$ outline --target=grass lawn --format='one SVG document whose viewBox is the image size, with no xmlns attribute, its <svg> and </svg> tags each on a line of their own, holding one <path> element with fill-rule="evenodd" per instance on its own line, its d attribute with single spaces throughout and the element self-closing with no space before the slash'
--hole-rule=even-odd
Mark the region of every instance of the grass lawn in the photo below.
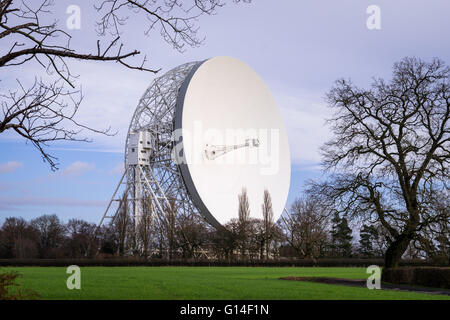
<svg viewBox="0 0 450 320">
<path fill-rule="evenodd" d="M 318 276 L 357 279 L 364 279 L 368 276 L 363 268 L 294 268 L 248 267 L 81 267 L 81 290 L 67 290 L 66 283 L 68 275 L 64 267 L 9 267 L 4 269 L 17 271 L 23 275 L 21 281 L 25 287 L 34 290 L 44 299 L 196 299 L 234 299 L 238 300 L 251 299 L 405 299 L 450 299 L 450 296 L 425 294 L 387 290 L 371 290 L 364 288 L 296 281 L 279 280 L 278 278 L 286 276 Z"/>
</svg>

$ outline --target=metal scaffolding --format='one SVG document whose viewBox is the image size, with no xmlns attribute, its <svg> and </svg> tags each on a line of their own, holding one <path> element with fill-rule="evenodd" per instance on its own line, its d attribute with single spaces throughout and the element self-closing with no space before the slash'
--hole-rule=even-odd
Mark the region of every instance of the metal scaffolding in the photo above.
<svg viewBox="0 0 450 320">
<path fill-rule="evenodd" d="M 159 228 L 166 231 L 169 224 L 167 220 L 167 213 L 174 204 L 178 214 L 189 215 L 199 215 L 199 211 L 192 201 L 185 186 L 178 166 L 172 159 L 171 155 L 174 144 L 173 138 L 175 109 L 179 90 L 190 71 L 199 62 L 191 62 L 179 66 L 169 71 L 162 76 L 155 79 L 142 96 L 132 118 L 129 128 L 125 147 L 124 166 L 124 172 L 100 222 L 99 227 L 108 219 L 114 219 L 123 208 L 126 205 L 134 220 L 135 233 L 144 214 L 151 214 L 151 221 Z M 130 161 L 130 136 L 142 131 L 150 132 L 152 139 L 149 155 L 149 162 L 144 164 L 140 163 L 136 164 Z M 142 211 L 142 203 L 143 199 L 151 199 L 152 209 L 150 213 Z M 121 194 L 127 193 L 126 204 L 122 199 Z M 111 205 L 114 201 L 118 201 L 119 205 L 115 207 Z"/>
</svg>

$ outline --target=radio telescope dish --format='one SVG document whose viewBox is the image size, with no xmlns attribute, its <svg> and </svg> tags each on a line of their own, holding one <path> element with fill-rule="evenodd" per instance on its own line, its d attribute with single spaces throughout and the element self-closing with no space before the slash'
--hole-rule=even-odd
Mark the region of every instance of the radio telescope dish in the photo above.
<svg viewBox="0 0 450 320">
<path fill-rule="evenodd" d="M 277 220 L 284 208 L 290 184 L 290 156 L 287 136 L 282 119 L 275 101 L 262 79 L 248 66 L 239 60 L 228 57 L 216 57 L 196 65 L 184 82 L 179 93 L 175 114 L 175 129 L 181 130 L 182 147 L 186 161 L 180 164 L 180 170 L 187 189 L 196 205 L 211 224 L 223 224 L 238 216 L 238 196 L 244 187 L 247 191 L 251 217 L 262 218 L 261 206 L 265 188 L 271 193 L 274 215 Z M 201 158 L 204 153 L 207 157 Z"/>
<path fill-rule="evenodd" d="M 245 188 L 249 201 L 250 217 L 262 219 L 262 203 L 265 189 L 269 191 L 272 201 L 274 220 L 278 219 L 284 209 L 290 185 L 290 154 L 286 131 L 275 100 L 261 78 L 248 66 L 239 60 L 229 57 L 216 57 L 204 61 L 188 63 L 173 69 L 155 80 L 141 98 L 131 121 L 125 147 L 125 171 L 119 186 L 125 178 L 128 197 L 128 206 L 133 211 L 136 226 L 143 215 L 139 202 L 145 197 L 151 197 L 157 224 L 164 225 L 167 210 L 174 201 L 178 209 L 185 214 L 200 214 L 213 226 L 217 228 L 234 218 L 238 218 L 238 197 Z M 100 224 L 108 217 L 107 213 L 117 192 L 118 186 Z"/>
</svg>

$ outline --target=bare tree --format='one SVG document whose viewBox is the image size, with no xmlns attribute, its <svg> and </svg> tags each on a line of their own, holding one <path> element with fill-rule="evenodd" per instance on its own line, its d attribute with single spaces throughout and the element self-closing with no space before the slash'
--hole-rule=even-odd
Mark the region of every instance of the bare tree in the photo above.
<svg viewBox="0 0 450 320">
<path fill-rule="evenodd" d="M 89 257 L 95 255 L 95 252 L 98 245 L 95 232 L 97 228 L 95 224 L 86 222 L 86 221 L 78 219 L 70 219 L 66 225 L 67 238 L 66 242 L 64 246 L 67 253 L 70 254 L 70 257 Z"/>
<path fill-rule="evenodd" d="M 326 213 L 323 207 L 317 202 L 310 198 L 297 198 L 291 206 L 289 216 L 283 215 L 281 219 L 281 226 L 286 240 L 292 248 L 296 251 L 298 256 L 314 259 L 321 255 L 325 243 L 327 239 L 327 233 L 328 221 Z"/>
<path fill-rule="evenodd" d="M 11 217 L 5 219 L 1 228 L 0 229 L 0 256 L 3 258 L 36 258 L 38 255 L 38 231 L 22 218 L 17 218 Z"/>
<path fill-rule="evenodd" d="M 430 221 L 430 223 L 417 232 L 410 245 L 410 252 L 414 252 L 418 257 L 431 259 L 434 260 L 438 259 L 439 261 L 436 262 L 450 264 L 450 201 L 448 194 L 442 192 L 435 195 L 434 202 L 430 207 L 429 215 L 440 217 L 434 221 Z"/>
<path fill-rule="evenodd" d="M 41 258 L 53 258 L 57 257 L 61 254 L 61 250 L 65 234 L 65 226 L 61 222 L 57 215 L 53 214 L 51 215 L 43 215 L 37 218 L 33 219 L 30 223 L 33 228 L 37 231 L 38 235 L 38 244 Z"/>
<path fill-rule="evenodd" d="M 61 140 L 89 142 L 90 140 L 80 135 L 84 130 L 108 135 L 115 134 L 108 129 L 94 129 L 79 122 L 76 117 L 83 96 L 80 89 L 76 89 L 77 77 L 69 67 L 69 61 L 74 59 L 83 61 L 114 62 L 131 69 L 156 73 L 158 69 L 146 67 L 147 57 L 136 49 L 125 49 L 124 43 L 120 43 L 120 36 L 127 22 L 129 15 L 144 17 L 147 22 L 143 27 L 144 34 L 149 35 L 156 27 L 164 40 L 173 46 L 176 50 L 183 51 L 185 45 L 194 46 L 201 44 L 203 39 L 198 37 L 196 21 L 199 16 L 214 14 L 217 8 L 224 4 L 219 0 L 193 0 L 182 3 L 176 0 L 164 1 L 136 0 L 98 0 L 94 2 L 93 12 L 99 15 L 96 33 L 97 39 L 94 51 L 87 51 L 83 48 L 76 48 L 71 43 L 72 35 L 70 30 L 65 30 L 60 27 L 57 19 L 51 19 L 54 0 L 0 0 L 0 46 L 7 49 L 0 56 L 0 66 L 2 73 L 15 68 L 29 73 L 30 67 L 36 65 L 46 72 L 45 79 L 37 75 L 33 84 L 28 85 L 18 78 L 15 84 L 7 84 L 11 87 L 0 90 L 0 104 L 2 111 L 0 122 L 0 132 L 13 131 L 35 146 L 39 151 L 44 161 L 48 162 L 52 170 L 58 169 L 57 159 L 45 149 L 49 142 Z"/>
<path fill-rule="evenodd" d="M 166 213 L 167 220 L 166 223 L 166 230 L 168 245 L 168 256 L 169 260 L 173 260 L 173 255 L 177 245 L 177 236 L 176 238 L 177 232 L 177 206 L 175 198 L 169 198 L 169 205 L 167 206 Z"/>
<path fill-rule="evenodd" d="M 207 223 L 197 214 L 192 213 L 187 214 L 181 214 L 177 216 L 178 226 L 177 237 L 177 241 L 178 247 L 182 249 L 183 258 L 198 258 L 201 254 L 201 252 L 205 252 L 206 247 L 208 243 L 207 242 L 209 236 Z"/>
<path fill-rule="evenodd" d="M 118 235 L 118 247 L 119 255 L 122 256 L 124 255 L 126 248 L 126 244 L 127 238 L 132 220 L 129 214 L 128 205 L 128 193 L 124 192 L 121 199 L 119 206 L 118 211 L 113 221 L 115 230 Z"/>
<path fill-rule="evenodd" d="M 141 253 L 143 257 L 148 258 L 151 245 L 151 238 L 153 231 L 154 233 L 153 226 L 153 216 L 154 208 L 153 201 L 151 196 L 146 196 L 141 200 L 142 210 L 142 215 L 138 224 L 138 239 L 140 243 L 141 247 Z"/>
<path fill-rule="evenodd" d="M 224 259 L 230 262 L 234 257 L 234 251 L 238 248 L 239 244 L 239 224 L 237 219 L 233 219 L 223 226 L 225 228 L 220 228 L 212 232 L 212 250 L 215 255 L 220 259 Z"/>
<path fill-rule="evenodd" d="M 438 192 L 448 192 L 450 153 L 450 130 L 449 126 L 450 108 L 450 87 L 449 78 L 450 70 L 442 60 L 435 59 L 428 63 L 416 58 L 405 58 L 393 66 L 393 77 L 391 81 L 375 80 L 370 90 L 359 89 L 348 81 L 340 79 L 327 95 L 329 104 L 336 112 L 334 117 L 329 120 L 335 137 L 323 146 L 324 165 L 329 170 L 334 170 L 328 182 L 313 184 L 312 191 L 330 206 L 351 217 L 358 217 L 367 221 L 378 222 L 389 232 L 392 240 L 385 254 L 385 267 L 396 267 L 405 251 L 418 232 L 432 223 L 447 217 L 432 210 L 433 200 Z"/>
<path fill-rule="evenodd" d="M 264 235 L 265 251 L 266 259 L 268 259 L 269 255 L 270 243 L 273 237 L 274 233 L 273 210 L 271 197 L 269 191 L 265 188 L 264 192 L 262 208 L 263 217 L 264 231 Z"/>
<path fill-rule="evenodd" d="M 241 251 L 241 258 L 245 258 L 249 238 L 249 234 L 250 216 L 250 212 L 249 201 L 246 188 L 243 188 L 241 194 L 238 195 L 238 199 L 239 203 L 238 211 L 239 239 Z"/>
</svg>

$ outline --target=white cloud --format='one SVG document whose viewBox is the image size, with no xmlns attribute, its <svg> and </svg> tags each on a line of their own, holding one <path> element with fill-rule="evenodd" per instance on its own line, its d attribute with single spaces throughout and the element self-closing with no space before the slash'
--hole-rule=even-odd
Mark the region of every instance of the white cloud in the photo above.
<svg viewBox="0 0 450 320">
<path fill-rule="evenodd" d="M 23 163 L 15 161 L 11 161 L 1 164 L 0 165 L 0 173 L 9 173 L 14 171 L 19 168 L 23 167 Z"/>
<path fill-rule="evenodd" d="M 0 211 L 13 210 L 23 206 L 46 206 L 69 207 L 104 207 L 107 203 L 107 201 L 97 200 L 85 200 L 69 198 L 55 198 L 43 197 L 25 196 L 23 197 L 0 197 Z"/>
<path fill-rule="evenodd" d="M 83 62 L 68 60 L 68 64 L 75 73 L 80 75 L 80 81 L 76 84 L 82 86 L 83 101 L 75 117 L 76 121 L 88 127 L 100 130 L 111 128 L 111 133 L 118 132 L 113 136 L 108 136 L 85 130 L 79 134 L 78 138 L 86 138 L 94 140 L 92 145 L 98 151 L 104 150 L 108 151 L 112 150 L 116 151 L 123 148 L 129 124 L 140 98 L 155 77 L 153 74 L 129 70 L 116 64 L 102 64 L 91 62 Z M 12 69 L 8 75 L 10 80 L 4 83 L 12 89 L 17 87 L 17 83 L 13 82 L 15 78 L 20 78 L 25 87 L 31 85 L 34 80 L 34 75 L 39 75 L 45 80 L 50 78 L 39 65 L 29 64 L 27 74 L 23 74 L 20 69 Z M 24 139 L 14 132 L 6 132 L 0 136 L 0 141 L 15 141 Z M 68 121 L 64 125 L 66 130 L 78 129 Z"/>
<path fill-rule="evenodd" d="M 76 161 L 67 167 L 62 173 L 62 175 L 71 176 L 79 176 L 89 171 L 91 171 L 95 168 L 95 164 L 86 162 Z"/>
<path fill-rule="evenodd" d="M 120 148 L 114 149 L 98 149 L 90 148 L 92 149 L 86 148 L 80 148 L 60 147 L 55 147 L 53 148 L 48 148 L 48 150 L 53 151 L 66 151 L 85 152 L 92 152 L 111 153 L 118 153 L 123 154 L 124 151 L 123 148 L 119 149 Z"/>
<path fill-rule="evenodd" d="M 119 163 L 108 172 L 112 175 L 123 174 L 124 170 L 124 163 Z"/>
<path fill-rule="evenodd" d="M 128 70 L 114 64 L 101 64 L 90 62 L 86 62 L 70 61 L 73 67 L 80 75 L 80 80 L 83 90 L 83 100 L 77 115 L 77 121 L 90 127 L 101 130 L 106 129 L 110 127 L 112 132 L 117 132 L 116 136 L 107 136 L 86 131 L 81 134 L 93 139 L 95 148 L 99 150 L 106 149 L 118 149 L 122 150 L 130 122 L 136 107 L 145 90 L 156 76 L 152 74 L 142 73 Z"/>
<path fill-rule="evenodd" d="M 321 98 L 312 96 L 305 93 L 301 93 L 297 96 L 281 95 L 276 96 L 287 131 L 290 147 L 292 162 L 296 164 L 306 164 L 311 165 L 320 162 L 320 148 L 331 136 L 330 128 L 325 125 L 325 120 L 331 117 L 331 112 Z"/>
</svg>

